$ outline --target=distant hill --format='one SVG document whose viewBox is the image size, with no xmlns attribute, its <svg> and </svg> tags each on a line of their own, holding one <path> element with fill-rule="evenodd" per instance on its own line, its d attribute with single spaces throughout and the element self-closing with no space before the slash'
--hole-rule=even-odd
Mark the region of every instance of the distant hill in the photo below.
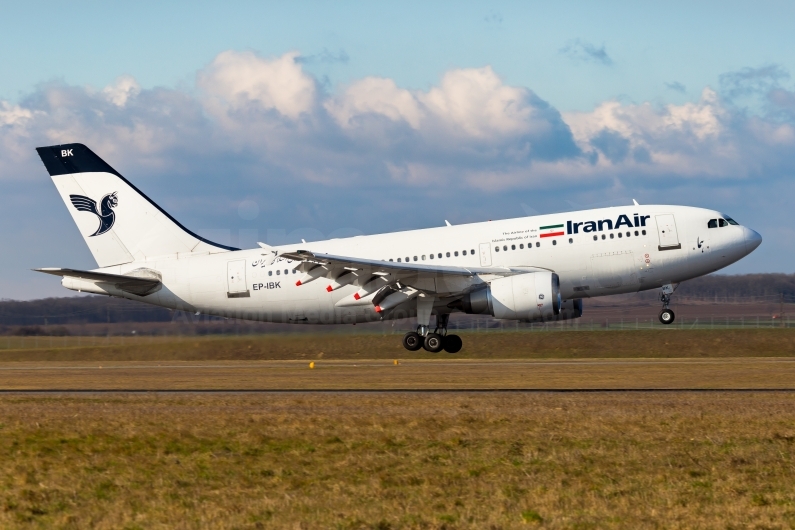
<svg viewBox="0 0 795 530">
<path fill-rule="evenodd" d="M 174 314 L 170 310 L 122 299 L 99 296 L 52 298 L 28 301 L 0 300 L 0 326 L 28 326 L 136 322 L 170 322 Z M 709 302 L 747 302 L 778 301 L 783 292 L 785 302 L 795 302 L 795 274 L 750 274 L 746 275 L 710 275 L 682 283 L 674 296 L 691 299 L 699 299 Z M 650 291 L 643 297 L 656 298 L 658 291 Z"/>
</svg>

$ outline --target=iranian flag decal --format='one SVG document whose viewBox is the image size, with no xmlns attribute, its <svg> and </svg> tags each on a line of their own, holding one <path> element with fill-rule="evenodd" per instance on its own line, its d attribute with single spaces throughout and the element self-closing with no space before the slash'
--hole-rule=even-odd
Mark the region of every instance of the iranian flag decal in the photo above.
<svg viewBox="0 0 795 530">
<path fill-rule="evenodd" d="M 543 232 L 540 235 L 541 238 L 562 236 L 566 233 L 563 230 L 564 225 L 562 224 L 543 226 L 538 229 Z"/>
</svg>

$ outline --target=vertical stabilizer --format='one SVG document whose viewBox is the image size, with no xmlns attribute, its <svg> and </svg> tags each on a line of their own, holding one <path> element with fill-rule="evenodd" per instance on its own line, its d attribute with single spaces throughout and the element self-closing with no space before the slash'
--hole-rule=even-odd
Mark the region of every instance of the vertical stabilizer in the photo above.
<svg viewBox="0 0 795 530">
<path fill-rule="evenodd" d="M 238 249 L 211 242 L 189 231 L 83 144 L 76 143 L 36 148 L 40 157 L 99 266 L 104 267 L 148 259 L 153 257 L 187 253 L 208 253 L 223 252 Z"/>
</svg>

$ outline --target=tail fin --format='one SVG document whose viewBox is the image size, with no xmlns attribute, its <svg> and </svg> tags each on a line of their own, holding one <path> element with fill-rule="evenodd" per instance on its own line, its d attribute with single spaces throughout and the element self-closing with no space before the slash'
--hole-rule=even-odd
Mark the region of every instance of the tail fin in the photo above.
<svg viewBox="0 0 795 530">
<path fill-rule="evenodd" d="M 238 249 L 211 242 L 189 231 L 83 144 L 76 143 L 36 148 L 39 155 L 99 266 L 103 267 L 147 259 L 151 257 L 187 253 L 208 253 L 223 252 Z"/>
</svg>

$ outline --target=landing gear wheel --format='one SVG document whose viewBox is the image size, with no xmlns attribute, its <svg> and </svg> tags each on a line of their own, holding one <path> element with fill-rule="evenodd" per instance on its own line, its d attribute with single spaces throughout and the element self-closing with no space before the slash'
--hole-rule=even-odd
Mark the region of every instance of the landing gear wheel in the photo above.
<svg viewBox="0 0 795 530">
<path fill-rule="evenodd" d="M 416 351 L 423 347 L 423 338 L 418 333 L 414 332 L 408 332 L 403 337 L 402 341 L 404 348 L 410 351 Z"/>
<path fill-rule="evenodd" d="M 446 352 L 451 353 L 456 353 L 460 351 L 463 345 L 462 340 L 458 335 L 448 335 L 444 337 L 444 343 L 443 347 Z"/>
<path fill-rule="evenodd" d="M 443 349 L 444 341 L 442 336 L 438 334 L 434 333 L 428 333 L 425 338 L 423 345 L 424 349 L 430 352 L 434 353 L 438 353 Z"/>
<path fill-rule="evenodd" d="M 675 319 L 675 315 L 673 311 L 667 308 L 665 308 L 660 312 L 659 317 L 660 322 L 665 325 L 668 325 L 673 323 Z"/>
</svg>

